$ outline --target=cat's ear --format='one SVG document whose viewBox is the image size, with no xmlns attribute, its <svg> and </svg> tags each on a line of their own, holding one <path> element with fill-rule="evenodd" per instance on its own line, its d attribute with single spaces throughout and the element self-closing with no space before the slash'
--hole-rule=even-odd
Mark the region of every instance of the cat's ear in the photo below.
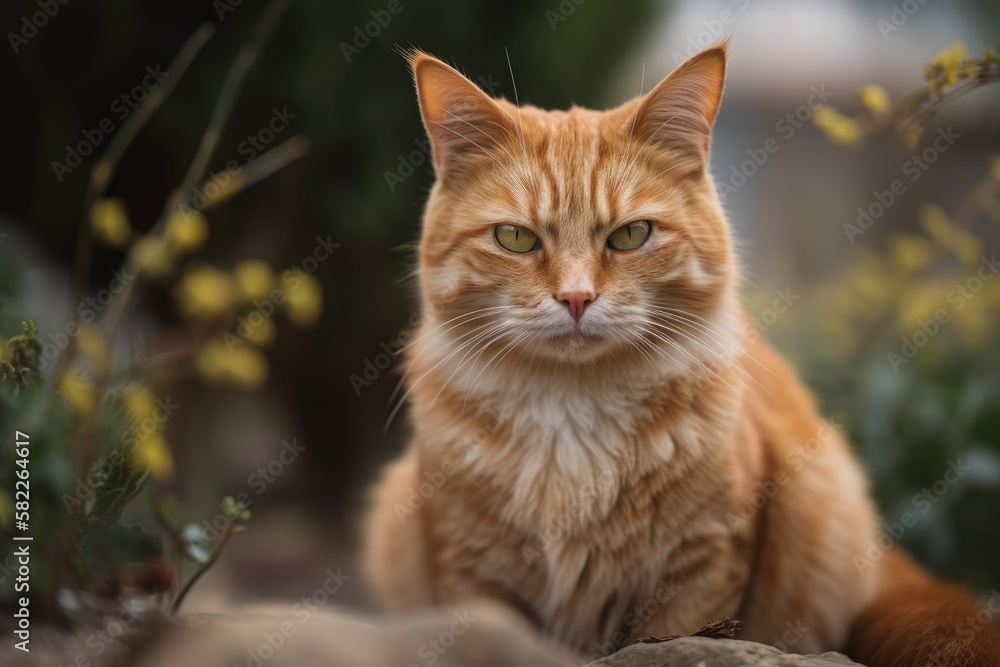
<svg viewBox="0 0 1000 667">
<path fill-rule="evenodd" d="M 436 171 L 440 177 L 463 166 L 467 157 L 475 154 L 487 156 L 498 152 L 498 147 L 518 132 L 509 115 L 492 99 L 473 83 L 453 68 L 433 57 L 418 51 L 408 54 L 415 80 L 420 109 L 425 127 L 431 141 Z"/>
<path fill-rule="evenodd" d="M 727 57 L 727 42 L 700 51 L 681 64 L 640 100 L 635 119 L 635 136 L 644 141 L 669 147 L 707 162 L 712 126 L 717 114 L 724 86 Z"/>
</svg>

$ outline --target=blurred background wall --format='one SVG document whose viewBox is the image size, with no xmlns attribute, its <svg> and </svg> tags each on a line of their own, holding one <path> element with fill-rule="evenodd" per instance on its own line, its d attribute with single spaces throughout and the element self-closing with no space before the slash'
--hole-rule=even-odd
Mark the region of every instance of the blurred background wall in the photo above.
<svg viewBox="0 0 1000 667">
<path fill-rule="evenodd" d="M 913 231 L 926 201 L 953 212 L 969 198 L 1000 148 L 1000 90 L 981 90 L 962 99 L 932 121 L 927 136 L 949 125 L 959 136 L 914 182 L 901 175 L 913 154 L 888 135 L 851 151 L 829 144 L 809 120 L 816 104 L 826 102 L 854 112 L 857 86 L 875 80 L 897 97 L 921 85 L 922 65 L 956 38 L 975 49 L 1000 43 L 1000 5 L 992 1 L 916 3 L 903 22 L 893 21 L 894 3 L 840 0 L 574 1 L 479 3 L 400 0 L 393 15 L 385 2 L 295 0 L 252 70 L 211 169 L 257 154 L 252 141 L 277 113 L 288 121 L 272 143 L 300 134 L 312 142 L 309 156 L 209 213 L 212 237 L 202 256 L 223 268 L 254 255 L 278 267 L 301 263 L 322 240 L 340 245 L 315 273 L 324 285 L 324 318 L 309 332 L 279 327 L 278 344 L 269 352 L 270 376 L 262 391 L 225 390 L 184 376 L 171 399 L 180 406 L 167 427 L 179 466 L 172 490 L 193 513 L 211 517 L 219 494 L 249 492 L 255 517 L 212 574 L 217 588 L 243 594 L 293 594 L 309 591 L 327 566 L 358 573 L 354 552 L 365 487 L 405 440 L 405 416 L 384 431 L 398 377 L 381 356 L 396 348 L 416 309 L 410 276 L 421 208 L 433 178 L 411 81 L 398 47 L 417 46 L 451 62 L 493 95 L 506 97 L 541 106 L 612 106 L 651 86 L 694 49 L 733 36 L 729 82 L 716 130 L 711 173 L 728 189 L 724 200 L 741 246 L 749 311 L 766 335 L 795 360 L 827 412 L 853 437 L 877 483 L 877 497 L 889 520 L 911 510 L 919 519 L 900 539 L 936 570 L 987 588 L 1000 585 L 1000 391 L 995 302 L 973 324 L 954 324 L 901 370 L 886 361 L 909 331 L 888 313 L 863 331 L 850 328 L 847 310 L 886 310 L 887 298 L 867 300 L 888 278 L 864 274 L 867 258 L 885 253 L 893 233 Z M 93 154 L 68 173 L 56 173 L 52 164 L 108 117 L 117 126 L 149 69 L 165 68 L 186 38 L 204 21 L 216 25 L 215 37 L 127 154 L 109 192 L 127 201 L 135 226 L 149 227 L 192 157 L 226 68 L 262 10 L 262 2 L 220 0 L 161 3 L 85 2 L 69 1 L 24 43 L 6 37 L 0 70 L 0 140 L 6 166 L 0 188 L 0 318 L 7 330 L 22 316 L 37 320 L 42 337 L 61 329 L 73 304 L 68 286 L 79 208 Z M 861 237 L 850 240 L 843 227 L 896 178 L 906 178 L 906 190 Z M 153 297 L 125 333 L 136 344 L 179 318 L 169 299 Z M 0 29 L 25 36 L 24 18 L 40 10 L 35 0 L 3 3 Z M 971 470 L 925 506 L 913 500 L 959 461 Z M 94 291 L 105 287 L 122 258 L 118 251 L 98 250 L 92 275 Z M 306 449 L 276 475 L 259 475 L 293 441 Z M 996 224 L 976 228 L 988 256 L 998 245 Z M 359 581 L 340 599 L 365 601 Z M 784 312 L 769 312 L 781 293 L 791 300 Z M 779 148 L 762 159 L 760 150 L 772 137 Z M 875 283 L 845 296 L 842 288 Z"/>
</svg>

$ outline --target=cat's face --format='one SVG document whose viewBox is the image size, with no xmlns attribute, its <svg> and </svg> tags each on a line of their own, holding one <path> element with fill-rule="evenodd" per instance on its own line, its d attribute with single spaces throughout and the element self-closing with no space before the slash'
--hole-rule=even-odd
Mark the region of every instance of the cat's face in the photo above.
<svg viewBox="0 0 1000 667">
<path fill-rule="evenodd" d="M 735 274 L 727 227 L 706 169 L 710 130 L 721 97 L 725 66 L 725 47 L 715 47 L 693 57 L 645 95 L 610 111 L 547 111 L 491 99 L 453 69 L 431 57 L 417 53 L 412 59 L 423 117 L 433 145 L 437 180 L 427 205 L 420 248 L 420 275 L 426 319 L 460 344 L 473 342 L 469 349 L 491 345 L 500 351 L 579 361 L 607 355 L 680 357 L 700 351 L 696 340 L 710 341 L 722 335 L 715 315 L 732 288 Z"/>
</svg>

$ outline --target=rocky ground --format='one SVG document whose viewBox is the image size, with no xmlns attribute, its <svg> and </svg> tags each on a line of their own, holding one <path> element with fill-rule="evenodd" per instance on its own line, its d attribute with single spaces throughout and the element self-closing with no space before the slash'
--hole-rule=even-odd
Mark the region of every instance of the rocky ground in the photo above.
<svg viewBox="0 0 1000 667">
<path fill-rule="evenodd" d="M 52 628 L 35 631 L 30 655 L 12 649 L 8 641 L 0 650 L 0 664 L 48 667 L 307 667 L 311 665 L 345 667 L 522 667 L 581 667 L 582 661 L 547 644 L 508 612 L 495 606 L 477 606 L 451 612 L 429 612 L 392 616 L 360 616 L 351 610 L 323 609 L 313 611 L 291 602 L 239 609 L 228 613 L 190 615 L 169 621 L 155 613 L 135 619 L 118 615 L 70 633 Z M 785 654 L 772 647 L 726 638 L 686 637 L 633 645 L 589 664 L 595 667 L 667 667 L 805 666 L 858 665 L 841 655 L 799 656 Z"/>
</svg>

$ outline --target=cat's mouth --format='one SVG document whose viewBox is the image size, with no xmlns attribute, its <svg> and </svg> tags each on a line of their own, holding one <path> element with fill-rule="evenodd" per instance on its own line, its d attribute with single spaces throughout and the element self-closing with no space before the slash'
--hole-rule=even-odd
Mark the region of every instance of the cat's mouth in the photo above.
<svg viewBox="0 0 1000 667">
<path fill-rule="evenodd" d="M 603 337 L 592 331 L 584 330 L 578 323 L 574 323 L 563 331 L 550 334 L 547 338 L 552 342 L 564 346 L 571 349 L 579 349 L 594 345 L 603 340 Z"/>
</svg>

